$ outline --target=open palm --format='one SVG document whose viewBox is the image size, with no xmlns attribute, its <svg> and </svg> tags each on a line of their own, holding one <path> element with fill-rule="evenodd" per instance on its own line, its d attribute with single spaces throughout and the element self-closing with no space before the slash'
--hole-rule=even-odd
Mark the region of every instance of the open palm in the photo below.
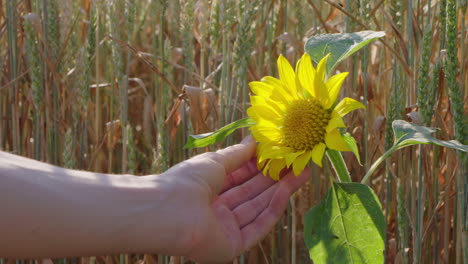
<svg viewBox="0 0 468 264">
<path fill-rule="evenodd" d="M 307 169 L 298 176 L 294 176 L 292 172 L 285 175 L 281 181 L 276 182 L 260 173 L 256 166 L 256 160 L 253 156 L 255 152 L 255 142 L 249 138 L 241 143 L 216 152 L 206 153 L 191 159 L 183 167 L 184 171 L 192 171 L 188 176 L 192 183 L 196 183 L 198 187 L 193 188 L 194 184 L 187 192 L 191 193 L 191 199 L 185 199 L 192 211 L 189 227 L 190 239 L 188 250 L 184 255 L 202 263 L 221 262 L 230 260 L 241 253 L 255 245 L 272 229 L 283 213 L 287 206 L 290 196 L 310 177 L 310 170 Z M 198 171 L 210 171 L 209 175 Z"/>
</svg>

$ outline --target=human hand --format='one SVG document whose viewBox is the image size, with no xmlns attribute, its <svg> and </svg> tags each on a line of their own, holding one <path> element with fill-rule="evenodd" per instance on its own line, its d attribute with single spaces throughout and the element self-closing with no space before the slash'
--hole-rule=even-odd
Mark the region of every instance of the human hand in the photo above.
<svg viewBox="0 0 468 264">
<path fill-rule="evenodd" d="M 304 170 L 297 178 L 291 171 L 283 179 L 277 182 L 259 172 L 254 157 L 256 142 L 249 136 L 239 144 L 214 152 L 205 153 L 178 164 L 159 176 L 170 181 L 172 186 L 172 198 L 169 203 L 178 216 L 184 220 L 180 230 L 180 238 L 178 244 L 179 253 L 201 263 L 222 262 L 228 261 L 257 244 L 274 227 L 286 208 L 290 197 L 297 189 L 309 179 L 311 173 L 309 169 Z"/>
</svg>

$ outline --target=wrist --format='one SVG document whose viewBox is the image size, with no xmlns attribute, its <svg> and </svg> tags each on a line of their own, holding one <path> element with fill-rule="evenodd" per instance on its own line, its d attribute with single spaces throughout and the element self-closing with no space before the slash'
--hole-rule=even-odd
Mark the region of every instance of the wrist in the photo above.
<svg viewBox="0 0 468 264">
<path fill-rule="evenodd" d="M 186 211 L 184 207 L 188 201 L 184 201 L 184 194 L 180 193 L 179 188 L 180 183 L 174 182 L 174 178 L 164 174 L 139 177 L 133 177 L 132 181 L 134 181 L 137 188 L 123 188 L 119 190 L 117 196 L 122 197 L 128 197 L 125 208 L 119 208 L 125 211 L 126 217 L 119 223 L 125 230 L 122 248 L 130 252 L 139 253 L 155 253 L 171 255 L 184 255 L 190 244 L 190 234 L 188 226 L 191 222 L 187 217 Z"/>
</svg>

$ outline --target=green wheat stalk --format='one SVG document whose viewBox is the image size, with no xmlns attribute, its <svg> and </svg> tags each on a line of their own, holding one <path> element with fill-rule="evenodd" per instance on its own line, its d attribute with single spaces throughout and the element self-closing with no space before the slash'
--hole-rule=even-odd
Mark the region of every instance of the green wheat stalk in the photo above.
<svg viewBox="0 0 468 264">
<path fill-rule="evenodd" d="M 74 139 L 73 130 L 69 127 L 65 133 L 63 146 L 62 157 L 63 166 L 66 168 L 75 169 L 77 164 L 75 156 Z"/>
<path fill-rule="evenodd" d="M 385 130 L 385 141 L 384 145 L 385 149 L 389 149 L 393 144 L 394 136 L 392 126 L 392 122 L 397 119 L 401 119 L 405 103 L 404 101 L 406 92 L 403 88 L 405 83 L 405 79 L 402 73 L 401 67 L 396 58 L 393 58 L 393 67 L 389 97 L 387 108 Z M 404 211 L 405 205 L 405 199 L 398 199 L 399 194 L 400 198 L 404 198 L 404 191 L 399 182 L 401 180 L 397 180 L 397 218 L 398 221 L 397 230 L 399 234 L 399 251 L 402 252 L 402 263 L 408 263 L 408 254 L 404 251 L 408 244 L 408 232 L 407 223 L 406 212 Z M 404 14 L 405 7 L 402 1 L 394 0 L 390 4 L 390 12 L 397 29 L 402 32 L 404 23 L 402 14 Z M 390 168 L 391 161 L 387 159 L 386 166 L 386 207 L 387 205 L 386 215 L 388 220 L 390 209 L 392 205 L 392 195 L 393 183 Z M 397 41 L 394 41 L 394 49 L 398 51 L 399 47 Z"/>
<path fill-rule="evenodd" d="M 170 143 L 167 131 L 165 124 L 165 117 L 169 110 L 169 105 L 167 100 L 160 100 L 160 114 L 157 118 L 157 129 L 158 133 L 157 142 L 157 151 L 158 155 L 157 160 L 158 167 L 160 172 L 167 170 L 170 166 L 170 162 L 169 151 Z M 165 76 L 171 77 L 170 69 L 165 61 L 170 61 L 172 57 L 171 53 L 172 47 L 170 39 L 165 39 L 163 46 L 161 50 L 163 59 L 161 62 L 162 70 Z M 164 83 L 162 83 L 160 92 L 161 94 L 160 99 L 165 98 L 171 98 L 171 93 L 170 88 Z"/>
<path fill-rule="evenodd" d="M 130 124 L 128 124 L 126 130 L 127 128 L 127 141 L 126 141 L 128 152 L 128 173 L 135 174 L 136 174 L 137 167 L 138 163 L 137 155 L 137 151 L 135 143 L 133 130 Z"/>
<path fill-rule="evenodd" d="M 220 31 L 220 4 L 219 2 L 223 0 L 213 0 L 211 3 L 210 11 L 209 28 L 209 34 L 211 47 L 214 51 L 216 53 L 218 45 L 218 41 L 219 42 L 221 38 Z"/>
<path fill-rule="evenodd" d="M 113 42 L 111 44 L 111 61 L 113 65 L 113 80 L 112 84 L 117 86 L 119 89 L 119 100 L 120 116 L 122 119 L 123 111 L 121 102 L 125 95 L 123 94 L 124 70 L 124 64 L 122 60 L 122 53 L 117 43 Z M 120 30 L 120 17 L 118 13 L 120 10 L 124 10 L 124 1 L 120 0 L 114 0 L 108 2 L 108 17 L 109 31 L 112 37 L 118 40 L 122 40 L 122 36 Z M 126 171 L 126 144 L 122 144 L 122 167 L 121 171 L 124 172 Z M 115 100 L 113 91 L 111 92 L 110 101 L 111 104 L 110 109 L 110 118 L 113 122 L 114 114 L 114 106 Z M 126 131 L 125 127 L 122 122 L 121 125 L 123 142 L 125 142 L 125 137 Z M 113 157 L 113 152 L 111 149 L 109 153 L 110 154 L 109 161 L 111 167 Z M 112 133 L 114 124 L 112 121 L 111 126 L 111 131 L 110 136 L 113 137 Z"/>
<path fill-rule="evenodd" d="M 447 38 L 447 59 L 445 65 L 444 70 L 447 81 L 449 98 L 451 103 L 451 110 L 454 123 L 455 139 L 465 144 L 466 134 L 463 95 L 456 77 L 459 69 L 457 39 L 458 29 L 457 4 L 455 0 L 447 0 L 447 26 L 446 30 Z M 462 231 L 462 227 L 466 226 L 466 205 L 467 201 L 463 199 L 466 195 L 466 165 L 460 165 L 457 173 L 456 188 L 458 194 L 457 198 L 458 210 L 457 209 L 458 216 L 457 227 Z M 462 234 L 458 234 L 462 237 L 462 241 L 454 240 L 461 244 L 466 243 L 467 241 L 466 232 L 462 232 Z M 465 260 L 468 260 L 468 245 L 463 245 L 463 255 Z M 458 153 L 458 164 L 465 160 L 465 155 Z M 459 254 L 459 250 L 457 250 L 457 257 Z"/>
<path fill-rule="evenodd" d="M 363 101 L 365 106 L 369 112 L 369 116 L 373 116 L 372 109 L 368 107 L 368 89 L 367 85 L 369 76 L 368 75 L 369 48 L 364 47 L 361 53 L 362 54 L 361 59 L 361 68 L 363 84 Z M 370 166 L 369 155 L 368 140 L 365 140 L 368 138 L 369 130 L 368 126 L 369 124 L 369 118 L 365 118 L 363 124 L 363 137 L 364 161 L 366 172 Z M 359 13 L 360 11 L 360 16 L 364 18 L 364 23 L 369 25 L 370 18 L 369 20 L 370 6 L 369 0 L 360 0 L 360 6 Z"/>
<path fill-rule="evenodd" d="M 128 128 L 127 130 L 128 122 L 128 97 L 129 83 L 128 79 L 130 72 L 130 66 L 131 52 L 127 50 L 127 58 L 125 72 L 123 78 L 119 83 L 120 107 L 120 115 L 122 130 L 122 140 L 124 144 L 122 144 L 122 172 L 126 173 L 127 169 L 127 165 L 129 161 L 128 153 L 127 144 L 125 144 L 128 140 Z M 136 13 L 136 9 L 135 4 L 130 1 L 124 1 L 124 3 L 120 3 L 119 6 L 124 5 L 125 26 L 127 38 L 127 42 L 131 42 L 133 36 L 133 32 L 135 27 Z"/>
<path fill-rule="evenodd" d="M 407 243 L 408 239 L 408 217 L 406 211 L 405 202 L 406 200 L 404 188 L 401 183 L 401 179 L 397 178 L 397 216 L 397 220 L 398 230 L 397 228 L 399 238 L 400 246 L 399 246 L 403 256 L 402 261 L 403 264 L 408 264 L 408 259 L 407 254 L 405 251 L 408 245 Z"/>
<path fill-rule="evenodd" d="M 429 0 L 429 6 L 427 22 L 424 27 L 423 41 L 421 59 L 419 65 L 419 71 L 417 83 L 418 87 L 417 91 L 418 97 L 418 103 L 420 110 L 421 116 L 425 125 L 429 124 L 432 117 L 427 115 L 430 111 L 426 109 L 435 106 L 428 104 L 429 98 L 429 75 L 430 55 L 432 39 L 432 25 L 430 21 L 430 13 L 431 9 Z M 413 258 L 415 262 L 420 263 L 421 261 L 422 227 L 423 223 L 423 204 L 422 200 L 423 184 L 423 156 L 422 145 L 419 146 L 418 169 L 417 209 L 414 242 L 414 256 Z"/>
<path fill-rule="evenodd" d="M 16 15 L 17 0 L 6 1 L 7 23 L 7 30 L 8 52 L 9 61 L 10 66 L 9 70 L 10 76 L 10 80 L 15 80 L 18 75 L 18 49 L 17 26 L 17 13 Z M 17 84 L 18 83 L 14 82 L 11 84 L 11 88 L 8 93 L 8 101 L 13 102 L 10 107 L 7 111 L 7 115 L 11 115 L 11 119 L 9 127 L 13 128 L 12 129 L 12 140 L 13 140 L 11 148 L 13 152 L 18 154 L 21 153 L 21 149 L 19 123 L 19 118 L 16 114 L 20 111 L 17 111 Z"/>
<path fill-rule="evenodd" d="M 306 23 L 305 19 L 302 18 L 306 15 L 305 8 L 302 1 L 294 1 L 293 3 L 293 7 L 295 15 L 297 22 L 295 26 L 296 37 L 297 35 L 300 41 L 303 37 L 306 31 Z"/>
<path fill-rule="evenodd" d="M 258 7 L 255 3 L 251 4 L 243 1 L 239 8 L 238 15 L 241 19 L 238 26 L 237 37 L 234 43 L 233 64 L 234 79 L 236 83 L 235 89 L 228 100 L 232 103 L 228 106 L 232 107 L 231 112 L 230 122 L 234 121 L 238 116 L 236 109 L 240 97 L 242 106 L 244 106 L 248 100 L 248 91 L 246 79 L 248 63 L 255 41 L 255 34 L 256 25 L 254 22 Z"/>
<path fill-rule="evenodd" d="M 49 70 L 57 73 L 57 57 L 59 52 L 60 44 L 60 37 L 59 18 L 57 2 L 56 0 L 44 1 L 44 14 L 47 10 L 47 27 L 44 28 L 47 29 L 47 37 L 48 51 L 44 53 L 47 54 L 49 59 L 53 62 L 54 68 Z M 58 137 L 59 133 L 58 124 L 58 114 L 59 101 L 58 103 L 59 92 L 56 84 L 56 80 L 52 76 L 52 81 L 47 82 L 52 86 L 52 99 L 53 103 L 52 124 L 52 147 L 54 163 L 58 165 L 58 153 L 59 141 Z"/>
<path fill-rule="evenodd" d="M 221 31 L 222 33 L 222 67 L 221 71 L 220 92 L 220 121 L 219 127 L 223 126 L 229 123 L 228 113 L 229 114 L 228 108 L 231 104 L 228 100 L 230 94 L 232 94 L 231 75 L 231 45 L 230 41 L 231 35 L 231 28 L 235 22 L 233 18 L 235 15 L 236 7 L 235 9 L 234 1 L 220 0 L 220 9 L 224 11 L 220 13 L 219 22 L 222 27 Z"/>
<path fill-rule="evenodd" d="M 461 221 L 463 225 L 462 227 L 463 233 L 462 232 L 463 259 L 466 264 L 468 261 L 468 207 L 467 203 L 468 197 L 468 181 L 467 177 L 462 176 L 468 174 L 468 156 L 464 153 L 461 158 L 461 162 L 465 165 L 461 167 L 461 172 L 462 188 L 464 195 L 460 195 L 461 208 L 464 208 L 461 213 Z M 465 24 L 468 5 L 468 0 L 460 0 L 459 4 L 461 11 L 462 16 L 461 17 L 461 41 L 460 45 L 461 49 L 461 65 L 460 70 L 461 82 L 463 85 L 466 81 L 465 77 L 466 77 L 465 71 L 466 51 L 467 51 L 465 42 L 466 28 L 466 24 Z M 468 141 L 468 115 L 465 115 L 465 138 L 464 142 L 467 143 Z M 465 94 L 467 91 L 465 88 Z"/>
<path fill-rule="evenodd" d="M 29 67 L 29 73 L 31 80 L 31 87 L 35 109 L 35 115 L 34 117 L 36 121 L 35 129 L 36 129 L 34 142 L 35 144 L 35 149 L 34 153 L 35 159 L 39 160 L 43 157 L 40 156 L 41 151 L 41 114 L 43 107 L 43 96 L 44 90 L 43 83 L 42 60 L 40 57 L 38 47 L 38 42 L 35 33 L 36 31 L 33 25 L 33 20 L 38 18 L 33 14 L 29 14 L 25 17 L 24 26 L 26 41 L 26 54 Z"/>
<path fill-rule="evenodd" d="M 191 73 L 195 71 L 195 51 L 193 42 L 194 38 L 192 31 L 194 22 L 194 15 L 195 1 L 185 0 L 180 0 L 181 8 L 180 26 L 180 30 L 182 38 L 182 46 L 184 53 L 184 64 L 186 68 L 184 72 L 183 83 L 186 84 L 193 84 L 194 82 Z M 184 109 L 181 117 L 182 121 L 181 122 L 182 126 L 179 134 L 180 140 L 177 142 L 183 143 L 187 136 L 191 133 L 193 128 L 190 122 L 185 109 L 186 104 L 187 103 L 183 102 Z M 176 148 L 181 149 L 180 154 L 181 159 L 184 159 L 188 157 L 188 149 L 184 150 L 181 145 Z"/>
<path fill-rule="evenodd" d="M 187 70 L 184 74 L 185 83 L 189 84 L 192 82 L 190 72 L 193 72 L 195 68 L 194 61 L 194 55 L 195 57 L 194 51 L 192 29 L 194 21 L 194 7 L 195 1 L 185 0 L 181 0 L 182 11 L 181 12 L 181 19 L 180 30 L 182 37 L 182 45 L 184 52 L 184 63 Z"/>
<path fill-rule="evenodd" d="M 169 103 L 167 98 L 171 98 L 171 92 L 168 86 L 159 76 L 155 75 L 154 80 L 154 100 L 159 109 L 156 113 L 156 125 L 157 131 L 156 148 L 153 156 L 152 173 L 159 173 L 168 169 L 170 165 L 170 158 L 169 147 L 170 143 L 169 138 L 167 135 L 167 129 L 164 122 L 169 109 Z M 172 60 L 172 47 L 170 38 L 166 38 L 164 34 L 165 18 L 169 6 L 169 2 L 165 0 L 160 0 L 158 9 L 154 5 L 154 12 L 159 14 L 160 19 L 159 30 L 159 35 L 154 34 L 153 45 L 155 54 L 159 53 L 161 58 L 158 62 L 155 58 L 155 62 L 160 68 L 163 73 L 168 79 L 172 79 L 172 76 L 170 68 L 167 62 Z"/>
<path fill-rule="evenodd" d="M 51 56 L 55 61 L 57 58 L 58 54 L 60 51 L 60 32 L 59 23 L 60 23 L 58 7 L 57 2 L 57 0 L 49 0 L 48 3 L 48 23 L 47 21 L 48 27 L 48 39 L 49 51 Z M 56 68 L 59 65 L 55 65 Z"/>
<path fill-rule="evenodd" d="M 464 107 L 463 96 L 456 77 L 459 67 L 457 54 L 458 50 L 457 43 L 458 26 L 456 0 L 448 0 L 447 5 L 447 26 L 446 30 L 447 38 L 447 59 L 445 65 L 445 73 L 448 85 L 449 96 L 452 106 L 451 108 L 454 121 L 455 135 L 455 139 L 463 143 L 465 139 L 465 132 Z"/>
</svg>

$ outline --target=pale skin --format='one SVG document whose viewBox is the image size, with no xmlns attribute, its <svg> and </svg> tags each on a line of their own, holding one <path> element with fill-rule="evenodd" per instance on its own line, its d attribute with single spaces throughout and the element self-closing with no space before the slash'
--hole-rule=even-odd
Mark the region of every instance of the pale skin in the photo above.
<svg viewBox="0 0 468 264">
<path fill-rule="evenodd" d="M 136 177 L 132 175 L 112 175 L 65 169 L 0 151 L 0 210 L 1 214 L 0 235 L 0 257 L 25 258 L 47 258 L 101 255 L 123 253 L 154 253 L 183 256 L 202 263 L 222 263 L 228 261 L 257 244 L 274 226 L 285 210 L 292 194 L 310 178 L 310 169 L 305 169 L 298 177 L 289 172 L 281 181 L 276 182 L 261 174 L 257 169 L 254 156 L 256 145 L 252 137 L 247 137 L 239 144 L 213 152 L 202 154 L 178 164 L 162 174 Z"/>
</svg>

